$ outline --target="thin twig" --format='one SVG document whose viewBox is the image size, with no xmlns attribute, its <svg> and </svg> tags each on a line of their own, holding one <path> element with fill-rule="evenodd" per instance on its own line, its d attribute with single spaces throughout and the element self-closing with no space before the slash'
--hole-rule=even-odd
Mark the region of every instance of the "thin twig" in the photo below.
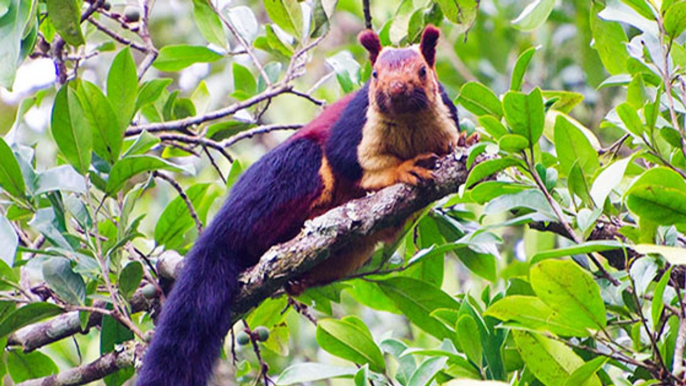
<svg viewBox="0 0 686 386">
<path fill-rule="evenodd" d="M 158 171 L 154 171 L 153 174 L 154 177 L 160 178 L 168 182 L 178 193 L 181 198 L 185 203 L 196 225 L 199 234 L 202 234 L 203 226 L 195 210 L 191 201 L 179 183 L 172 178 Z"/>
<path fill-rule="evenodd" d="M 372 23 L 372 17 L 370 7 L 370 0 L 363 0 L 363 8 L 365 23 L 365 28 L 370 30 L 373 28 Z"/>
<path fill-rule="evenodd" d="M 145 46 L 141 44 L 126 38 L 113 31 L 92 17 L 88 19 L 88 22 L 95 26 L 99 30 L 112 38 L 120 43 L 131 47 L 141 52 L 145 53 L 149 50 Z"/>
<path fill-rule="evenodd" d="M 222 144 L 223 147 L 228 147 L 243 139 L 252 138 L 253 136 L 279 130 L 295 130 L 304 126 L 301 124 L 288 124 L 284 125 L 276 124 L 266 125 L 256 127 L 252 129 L 241 132 L 223 141 Z"/>
<path fill-rule="evenodd" d="M 148 125 L 140 125 L 126 131 L 126 136 L 132 136 L 140 134 L 144 130 L 151 133 L 155 132 L 170 131 L 178 131 L 184 128 L 232 115 L 241 110 L 252 106 L 266 100 L 289 91 L 293 87 L 290 85 L 282 85 L 282 86 L 266 90 L 266 91 L 248 99 L 206 114 L 192 117 L 165 122 L 146 124 Z"/>
<path fill-rule="evenodd" d="M 183 143 L 189 143 L 197 145 L 206 146 L 214 149 L 220 152 L 229 162 L 233 162 L 233 158 L 226 152 L 225 148 L 222 144 L 218 143 L 213 140 L 207 138 L 196 136 L 192 136 L 177 134 L 163 134 L 158 137 L 162 141 L 177 141 Z"/>
</svg>

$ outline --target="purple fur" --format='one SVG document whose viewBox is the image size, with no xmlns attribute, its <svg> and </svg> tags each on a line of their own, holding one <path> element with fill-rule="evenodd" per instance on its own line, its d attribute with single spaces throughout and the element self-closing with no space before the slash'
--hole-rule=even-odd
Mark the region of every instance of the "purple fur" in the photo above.
<svg viewBox="0 0 686 386">
<path fill-rule="evenodd" d="M 238 274 L 246 268 L 255 264 L 259 258 L 271 245 L 288 240 L 296 235 L 307 218 L 310 204 L 318 197 L 323 187 L 319 174 L 322 152 L 319 144 L 306 138 L 298 138 L 288 141 L 276 148 L 247 170 L 233 188 L 228 198 L 214 220 L 198 239 L 188 255 L 180 277 L 164 305 L 153 341 L 144 359 L 144 365 L 138 376 L 136 386 L 205 386 L 211 374 L 213 365 L 220 352 L 224 338 L 231 326 L 231 306 L 238 287 Z"/>
</svg>

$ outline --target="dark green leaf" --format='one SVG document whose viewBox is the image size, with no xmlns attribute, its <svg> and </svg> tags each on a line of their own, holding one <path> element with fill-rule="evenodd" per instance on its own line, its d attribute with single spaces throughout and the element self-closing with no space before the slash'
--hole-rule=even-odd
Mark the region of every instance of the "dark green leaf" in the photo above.
<svg viewBox="0 0 686 386">
<path fill-rule="evenodd" d="M 79 7 L 81 3 L 75 0 L 47 0 L 47 8 L 49 16 L 53 26 L 64 40 L 71 45 L 78 46 L 86 43 L 81 30 L 81 13 Z"/>
<path fill-rule="evenodd" d="M 474 318 L 469 315 L 462 315 L 459 319 L 456 327 L 457 338 L 466 355 L 469 360 L 478 365 L 481 365 L 482 359 L 482 350 L 480 333 L 478 327 Z"/>
<path fill-rule="evenodd" d="M 643 124 L 635 109 L 627 103 L 623 103 L 616 107 L 616 111 L 628 131 L 632 134 L 640 138 L 643 134 L 644 130 Z"/>
<path fill-rule="evenodd" d="M 1 188 L 11 195 L 18 198 L 23 198 L 25 191 L 25 183 L 18 163 L 11 149 L 2 137 L 0 137 L 0 158 L 3 162 L 0 162 L 0 188 Z"/>
<path fill-rule="evenodd" d="M 23 327 L 37 322 L 49 317 L 60 314 L 64 311 L 59 307 L 53 304 L 42 302 L 37 303 L 30 303 L 22 307 L 15 310 L 0 322 L 0 339 Z"/>
<path fill-rule="evenodd" d="M 174 248 L 183 242 L 181 235 L 193 227 L 195 223 L 191 216 L 185 201 L 179 196 L 170 202 L 160 216 L 155 227 L 155 240 L 158 245 L 164 245 L 169 249 Z M 205 197 L 207 192 L 211 184 L 204 183 L 195 185 L 190 188 L 185 192 L 197 213 Z"/>
<path fill-rule="evenodd" d="M 179 71 L 195 63 L 205 63 L 214 62 L 222 58 L 223 56 L 205 47 L 185 45 L 169 45 L 161 48 L 158 56 L 152 65 L 160 71 L 173 72 Z"/>
<path fill-rule="evenodd" d="M 663 302 L 665 290 L 671 276 L 672 268 L 671 266 L 668 270 L 663 273 L 658 283 L 655 288 L 651 305 L 651 314 L 653 326 L 657 327 L 659 325 L 660 317 L 664 308 L 665 304 Z"/>
<path fill-rule="evenodd" d="M 51 289 L 63 300 L 69 304 L 78 305 L 83 305 L 86 298 L 86 290 L 83 278 L 72 270 L 71 265 L 68 260 L 61 258 L 52 258 L 43 264 L 43 278 Z"/>
<path fill-rule="evenodd" d="M 59 149 L 65 157 L 81 174 L 85 174 L 88 170 L 91 161 L 92 139 L 92 130 L 76 93 L 68 84 L 64 84 L 60 89 L 56 95 L 52 111 L 51 126 L 53 137 Z"/>
</svg>

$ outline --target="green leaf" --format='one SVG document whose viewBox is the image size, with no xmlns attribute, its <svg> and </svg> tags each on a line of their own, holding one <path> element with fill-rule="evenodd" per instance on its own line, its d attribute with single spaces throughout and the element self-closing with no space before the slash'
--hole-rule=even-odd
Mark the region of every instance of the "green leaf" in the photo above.
<svg viewBox="0 0 686 386">
<path fill-rule="evenodd" d="M 517 134 L 506 134 L 501 137 L 498 142 L 499 148 L 504 151 L 515 153 L 523 150 L 527 148 L 529 144 L 529 142 L 527 138 Z"/>
<path fill-rule="evenodd" d="M 182 235 L 196 224 L 191 216 L 185 201 L 179 196 L 170 202 L 160 216 L 155 227 L 155 242 L 159 245 L 164 245 L 169 249 L 174 248 L 184 241 Z M 186 194 L 188 198 L 191 202 L 196 212 L 200 209 L 202 203 L 211 185 L 206 182 L 201 184 L 197 184 L 187 189 Z"/>
<path fill-rule="evenodd" d="M 139 89 L 138 94 L 135 105 L 135 111 L 140 110 L 144 106 L 151 104 L 157 101 L 160 97 L 166 88 L 172 83 L 172 79 L 164 78 L 166 79 L 153 79 L 144 83 Z"/>
<path fill-rule="evenodd" d="M 610 359 L 607 357 L 599 356 L 586 363 L 576 369 L 565 382 L 563 386 L 568 386 L 587 385 L 589 381 L 593 382 L 593 377 L 602 367 Z M 596 384 L 600 384 L 597 381 Z"/>
<path fill-rule="evenodd" d="M 0 187 L 13 197 L 19 198 L 23 198 L 25 193 L 25 182 L 18 163 L 11 149 L 2 137 L 0 137 L 0 159 L 3 159 L 0 163 Z"/>
<path fill-rule="evenodd" d="M 495 94 L 495 93 L 481 83 L 475 82 L 468 82 L 462 86 L 461 90 L 456 102 L 459 103 L 469 111 L 478 116 L 491 115 L 500 118 L 504 117 L 501 102 Z"/>
<path fill-rule="evenodd" d="M 489 202 L 484 210 L 484 214 L 494 214 L 512 210 L 518 208 L 525 208 L 530 209 L 551 219 L 555 219 L 557 218 L 549 203 L 541 192 L 536 189 L 528 189 L 512 194 L 502 195 Z"/>
<path fill-rule="evenodd" d="M 540 45 L 535 47 L 530 47 L 520 54 L 517 60 L 513 69 L 510 85 L 510 90 L 515 91 L 521 91 L 521 87 L 523 83 L 524 77 L 529 64 L 534 54 L 541 46 Z"/>
<path fill-rule="evenodd" d="M 223 28 L 222 23 L 213 5 L 209 0 L 193 0 L 193 8 L 195 23 L 201 33 L 208 42 L 212 43 L 224 48 L 228 48 L 227 41 Z"/>
<path fill-rule="evenodd" d="M 590 176 L 599 168 L 599 162 L 597 152 L 593 147 L 588 139 L 580 129 L 566 119 L 563 115 L 559 115 L 555 121 L 554 140 L 559 162 L 563 173 L 569 175 L 574 163 L 578 162 L 582 169 L 585 175 Z"/>
<path fill-rule="evenodd" d="M 371 370 L 382 373 L 385 369 L 385 362 L 382 354 L 379 348 L 373 340 L 369 331 L 362 321 L 353 321 L 356 317 L 351 316 L 340 320 L 330 319 L 318 320 L 316 335 L 317 342 L 321 348 L 334 355 L 360 365 L 369 363 Z"/>
<path fill-rule="evenodd" d="M 9 7 L 4 15 L 0 19 L 0 86 L 11 89 L 13 85 L 17 68 L 21 59 L 21 42 L 24 35 L 24 29 L 32 15 L 32 1 L 12 0 L 5 4 Z"/>
<path fill-rule="evenodd" d="M 594 252 L 601 252 L 620 249 L 624 247 L 623 243 L 613 240 L 596 240 L 592 241 L 588 241 L 568 247 L 558 248 L 551 250 L 537 253 L 532 259 L 532 263 L 539 262 L 539 261 L 573 255 L 586 254 Z"/>
<path fill-rule="evenodd" d="M 423 330 L 439 339 L 453 339 L 453 333 L 442 323 L 430 316 L 433 311 L 440 308 L 453 309 L 459 309 L 459 303 L 452 297 L 438 288 L 419 280 L 406 277 L 397 277 L 377 282 L 379 287 L 387 297 L 391 299 L 399 310 L 413 323 Z"/>
<path fill-rule="evenodd" d="M 561 336 L 588 337 L 590 333 L 584 326 L 574 322 L 574 320 L 562 316 L 536 297 L 530 296 L 512 295 L 504 298 L 494 303 L 484 312 L 484 316 L 491 316 L 504 321 L 513 321 L 518 323 L 527 328 L 538 331 L 548 331 Z"/>
<path fill-rule="evenodd" d="M 13 265 L 18 245 L 19 239 L 10 222 L 3 214 L 0 214 L 0 245 L 3 245 L 0 249 L 0 259 L 5 262 L 10 266 Z"/>
<path fill-rule="evenodd" d="M 179 71 L 196 63 L 207 63 L 214 62 L 222 58 L 222 55 L 213 51 L 208 48 L 200 46 L 180 45 L 169 45 L 161 48 L 158 56 L 152 65 L 160 71 L 173 72 Z"/>
<path fill-rule="evenodd" d="M 15 310 L 0 322 L 0 338 L 3 338 L 17 330 L 23 327 L 37 322 L 49 317 L 60 314 L 64 311 L 59 307 L 53 304 L 44 302 L 38 302 L 34 303 L 30 303 L 22 307 Z"/>
<path fill-rule="evenodd" d="M 48 14 L 53 26 L 64 40 L 68 43 L 74 46 L 85 44 L 85 40 L 81 30 L 81 21 L 80 2 L 76 0 L 47 0 L 47 6 Z"/>
<path fill-rule="evenodd" d="M 302 39 L 303 31 L 303 13 L 297 0 L 264 0 L 263 2 L 266 11 L 270 19 L 283 30 L 294 37 L 298 40 Z"/>
<path fill-rule="evenodd" d="M 436 0 L 447 19 L 457 25 L 457 32 L 465 32 L 470 29 L 475 20 L 476 20 L 479 3 L 477 0 Z"/>
<path fill-rule="evenodd" d="M 526 6 L 519 16 L 514 20 L 512 22 L 513 26 L 518 29 L 524 31 L 531 31 L 536 29 L 542 25 L 548 18 L 553 9 L 555 4 L 555 0 L 535 0 Z"/>
<path fill-rule="evenodd" d="M 429 386 L 434 378 L 443 368 L 448 360 L 446 357 L 433 357 L 425 360 L 412 374 L 406 386 Z"/>
<path fill-rule="evenodd" d="M 679 37 L 686 29 L 686 3 L 682 1 L 675 3 L 668 7 L 664 15 L 664 26 L 665 32 L 673 38 Z"/>
<path fill-rule="evenodd" d="M 282 385 L 307 384 L 305 383 L 329 379 L 345 377 L 352 377 L 357 373 L 358 369 L 354 367 L 345 367 L 326 365 L 315 363 L 299 363 L 288 367 L 281 373 L 276 381 L 276 385 Z"/>
<path fill-rule="evenodd" d="M 68 84 L 64 84 L 60 89 L 56 95 L 52 111 L 51 126 L 52 135 L 58 147 L 69 163 L 73 165 L 79 173 L 84 174 L 88 171 L 91 159 L 92 144 L 92 131 L 83 108 L 75 91 Z"/>
<path fill-rule="evenodd" d="M 663 256 L 670 264 L 675 265 L 686 265 L 686 251 L 682 248 L 673 247 L 660 245 L 646 244 L 639 244 L 632 247 L 635 251 L 641 254 L 659 254 Z"/>
<path fill-rule="evenodd" d="M 113 110 L 119 117 L 118 122 L 121 128 L 120 132 L 122 136 L 125 129 L 128 127 L 135 112 L 136 100 L 138 92 L 138 80 L 136 70 L 136 66 L 128 46 L 119 52 L 115 58 L 109 71 L 107 79 L 107 97 L 111 105 Z M 159 60 L 159 55 L 157 59 L 154 63 Z"/>
<path fill-rule="evenodd" d="M 590 194 L 594 202 L 597 206 L 602 207 L 606 199 L 615 188 L 620 184 L 628 166 L 631 161 L 630 157 L 617 161 L 606 167 L 598 176 L 593 183 Z"/>
<path fill-rule="evenodd" d="M 669 282 L 671 276 L 672 268 L 671 266 L 668 270 L 663 273 L 658 283 L 655 288 L 651 305 L 651 314 L 653 325 L 656 329 L 659 324 L 660 318 L 664 309 L 665 304 L 663 303 L 664 295 L 666 287 Z"/>
<path fill-rule="evenodd" d="M 515 158 L 509 157 L 502 157 L 504 158 L 499 158 L 482 162 L 477 165 L 471 170 L 466 182 L 465 183 L 465 188 L 470 188 L 475 184 L 485 178 L 492 176 L 492 175 L 509 167 L 521 165 L 521 161 Z"/>
<path fill-rule="evenodd" d="M 93 151 L 101 158 L 114 165 L 120 154 L 126 127 L 119 124 L 119 121 L 109 101 L 96 85 L 86 81 L 82 81 L 79 87 L 78 94 L 85 113 L 92 131 L 93 145 Z"/>
<path fill-rule="evenodd" d="M 52 258 L 43 264 L 43 278 L 51 289 L 63 300 L 69 304 L 78 305 L 83 305 L 86 298 L 86 288 L 83 278 L 72 270 L 71 265 L 68 260 L 61 258 Z"/>
<path fill-rule="evenodd" d="M 120 273 L 118 282 L 119 286 L 119 290 L 126 299 L 130 298 L 139 286 L 143 277 L 143 268 L 141 262 L 133 261 L 128 263 Z"/>
<path fill-rule="evenodd" d="M 629 210 L 640 217 L 664 225 L 686 223 L 686 182 L 678 173 L 665 167 L 657 167 L 647 171 L 636 180 L 626 193 L 626 205 Z"/>
<path fill-rule="evenodd" d="M 257 84 L 255 79 L 251 72 L 245 67 L 235 62 L 233 64 L 233 68 L 234 94 L 239 100 L 243 100 L 253 96 L 257 90 Z"/>
<path fill-rule="evenodd" d="M 593 35 L 594 43 L 593 47 L 595 48 L 606 70 L 612 75 L 622 74 L 627 72 L 627 60 L 630 58 L 625 45 L 628 41 L 627 36 L 622 26 L 617 22 L 604 20 L 598 16 L 603 6 L 595 2 L 591 9 L 590 18 L 590 27 Z"/>
<path fill-rule="evenodd" d="M 503 99 L 503 107 L 505 118 L 513 133 L 526 137 L 531 145 L 535 145 L 542 134 L 544 125 L 545 115 L 541 90 L 537 88 L 527 95 L 520 92 L 512 91 L 507 92 Z"/>
<path fill-rule="evenodd" d="M 131 330 L 130 330 L 115 319 L 108 315 L 103 315 L 100 338 L 100 355 L 113 351 L 116 345 L 133 339 L 134 336 Z M 112 308 L 110 304 L 106 308 L 111 309 Z"/>
<path fill-rule="evenodd" d="M 480 125 L 484 128 L 486 132 L 494 138 L 498 139 L 505 135 L 509 133 L 506 127 L 502 124 L 500 119 L 493 117 L 495 116 L 486 115 L 478 117 L 478 121 Z"/>
<path fill-rule="evenodd" d="M 640 138 L 641 138 L 644 131 L 643 124 L 635 109 L 627 103 L 623 103 L 616 107 L 616 111 L 628 131 L 632 134 Z"/>
<path fill-rule="evenodd" d="M 565 382 L 573 372 L 584 364 L 583 360 L 576 355 L 572 349 L 568 347 L 561 342 L 554 341 L 537 334 L 524 331 L 512 330 L 513 337 L 522 359 L 534 375 L 546 386 L 564 386 Z M 589 384 L 588 382 L 584 386 L 601 386 L 601 382 L 594 375 Z"/>
<path fill-rule="evenodd" d="M 24 353 L 19 350 L 8 350 L 7 363 L 10 376 L 15 385 L 28 380 L 45 377 L 58 373 L 59 369 L 50 357 L 38 351 L 34 351 L 29 353 Z"/>
<path fill-rule="evenodd" d="M 588 181 L 579 163 L 579 161 L 575 161 L 572 166 L 571 170 L 569 172 L 567 183 L 570 194 L 578 196 L 588 207 L 593 207 L 593 203 L 590 194 L 590 190 L 588 185 Z"/>
<path fill-rule="evenodd" d="M 88 188 L 86 180 L 83 176 L 77 173 L 74 168 L 68 165 L 64 165 L 52 168 L 38 174 L 35 184 L 36 186 L 35 194 L 38 195 L 48 192 L 57 191 L 67 191 L 85 194 Z"/>
<path fill-rule="evenodd" d="M 181 172 L 190 172 L 191 170 L 180 165 L 173 164 L 157 157 L 145 155 L 137 155 L 124 158 L 118 161 L 113 167 L 110 173 L 106 190 L 109 195 L 113 195 L 119 191 L 125 184 L 128 179 L 140 173 L 158 170 L 165 170 Z"/>
<path fill-rule="evenodd" d="M 465 314 L 460 317 L 458 321 L 456 331 L 458 340 L 466 355 L 469 360 L 478 365 L 481 365 L 482 359 L 482 355 L 481 336 L 476 321 L 469 315 Z"/>
<path fill-rule="evenodd" d="M 574 319 L 580 324 L 592 329 L 601 329 L 606 327 L 607 323 L 605 312 L 605 306 L 601 297 L 599 287 L 588 274 L 581 270 L 574 262 L 567 260 L 563 261 L 557 260 L 545 260 L 532 267 L 530 274 L 530 282 L 537 296 L 564 318 Z"/>
</svg>

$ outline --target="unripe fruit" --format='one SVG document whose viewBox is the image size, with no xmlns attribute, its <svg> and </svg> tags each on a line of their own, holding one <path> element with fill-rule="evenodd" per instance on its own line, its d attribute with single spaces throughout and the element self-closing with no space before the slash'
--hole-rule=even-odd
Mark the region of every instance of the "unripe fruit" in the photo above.
<svg viewBox="0 0 686 386">
<path fill-rule="evenodd" d="M 236 341 L 238 344 L 239 345 L 243 346 L 249 344 L 250 342 L 250 338 L 247 333 L 243 332 L 239 332 L 236 336 Z"/>
<path fill-rule="evenodd" d="M 259 327 L 255 328 L 254 332 L 257 336 L 257 340 L 261 342 L 266 342 L 269 338 L 269 333 L 270 335 L 269 329 L 263 326 L 257 326 Z"/>
<path fill-rule="evenodd" d="M 136 22 L 140 20 L 140 11 L 137 7 L 129 6 L 125 8 L 124 13 L 124 17 L 127 22 Z"/>
<path fill-rule="evenodd" d="M 104 2 L 102 7 L 107 11 L 109 11 L 111 8 L 111 3 L 109 1 L 105 1 L 107 2 Z"/>
</svg>

